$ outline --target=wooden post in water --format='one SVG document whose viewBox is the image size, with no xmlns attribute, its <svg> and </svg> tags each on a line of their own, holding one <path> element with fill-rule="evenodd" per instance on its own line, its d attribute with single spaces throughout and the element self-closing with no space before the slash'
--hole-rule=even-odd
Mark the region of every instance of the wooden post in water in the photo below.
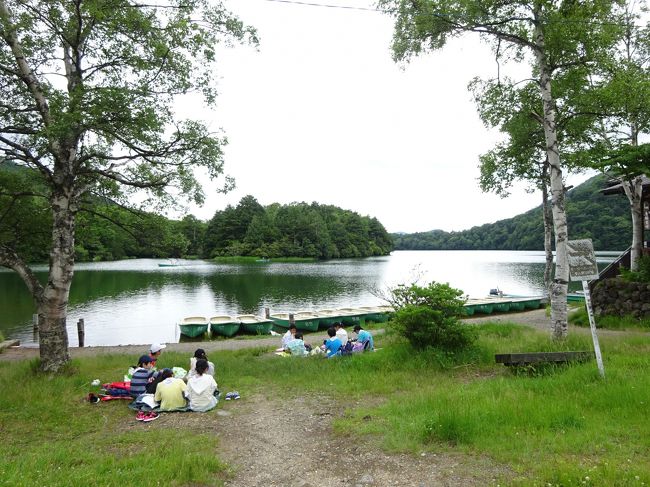
<svg viewBox="0 0 650 487">
<path fill-rule="evenodd" d="M 295 325 L 295 320 L 294 315 L 295 314 L 291 313 L 289 315 L 289 324 L 291 325 Z"/>
<path fill-rule="evenodd" d="M 270 318 L 270 308 L 266 307 L 265 310 L 265 318 L 268 319 Z"/>
<path fill-rule="evenodd" d="M 85 330 L 84 327 L 84 320 L 83 318 L 78 320 L 77 324 L 78 338 L 78 345 L 80 348 L 84 347 Z"/>
<path fill-rule="evenodd" d="M 35 334 L 38 332 L 39 328 L 39 316 L 38 314 L 34 314 L 32 315 L 33 327 L 33 333 Z"/>
</svg>

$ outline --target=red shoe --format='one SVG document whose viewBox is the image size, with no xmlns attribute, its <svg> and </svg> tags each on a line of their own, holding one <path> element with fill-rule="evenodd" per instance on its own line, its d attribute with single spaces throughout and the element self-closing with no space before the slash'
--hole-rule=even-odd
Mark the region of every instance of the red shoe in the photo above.
<svg viewBox="0 0 650 487">
<path fill-rule="evenodd" d="M 155 412 L 151 411 L 153 412 L 147 413 L 146 412 L 146 416 L 141 420 L 144 422 L 149 422 L 154 420 L 158 418 L 159 416 L 159 414 Z"/>
</svg>

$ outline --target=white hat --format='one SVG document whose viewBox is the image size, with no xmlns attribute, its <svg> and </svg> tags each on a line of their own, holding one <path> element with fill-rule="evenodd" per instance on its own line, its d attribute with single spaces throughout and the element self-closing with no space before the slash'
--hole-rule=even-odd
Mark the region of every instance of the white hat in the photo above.
<svg viewBox="0 0 650 487">
<path fill-rule="evenodd" d="M 165 346 L 167 345 L 163 344 L 153 343 L 150 348 L 150 352 L 153 354 L 158 352 L 167 347 Z"/>
</svg>

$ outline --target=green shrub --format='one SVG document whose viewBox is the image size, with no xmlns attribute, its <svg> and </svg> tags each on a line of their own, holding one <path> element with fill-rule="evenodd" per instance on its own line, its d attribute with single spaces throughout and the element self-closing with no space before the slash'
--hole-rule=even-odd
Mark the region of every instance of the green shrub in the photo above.
<svg viewBox="0 0 650 487">
<path fill-rule="evenodd" d="M 643 282 L 650 283 L 650 255 L 642 255 L 638 260 L 638 271 L 633 271 L 629 270 L 621 266 L 620 270 L 621 276 L 624 280 L 634 282 Z"/>
<path fill-rule="evenodd" d="M 640 319 L 630 315 L 622 317 L 618 316 L 602 315 L 595 318 L 596 326 L 599 330 L 601 328 L 615 330 L 638 329 L 650 329 L 650 318 L 642 318 Z M 590 325 L 586 308 L 583 306 L 581 309 L 573 312 L 569 315 L 569 322 L 575 326 L 584 327 L 589 327 Z"/>
<path fill-rule="evenodd" d="M 398 286 L 391 291 L 393 298 L 391 302 L 397 310 L 393 318 L 394 328 L 409 341 L 412 347 L 419 349 L 431 347 L 445 351 L 458 351 L 468 347 L 475 341 L 475 334 L 473 330 L 461 324 L 457 317 L 462 313 L 464 301 L 461 297 L 463 292 L 446 284 L 432 282 L 426 287 L 422 287 L 415 284 Z"/>
</svg>

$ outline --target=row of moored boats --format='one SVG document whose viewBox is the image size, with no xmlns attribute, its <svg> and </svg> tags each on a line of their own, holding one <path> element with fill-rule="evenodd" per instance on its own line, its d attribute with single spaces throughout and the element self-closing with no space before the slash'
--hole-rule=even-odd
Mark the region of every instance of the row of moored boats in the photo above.
<svg viewBox="0 0 650 487">
<path fill-rule="evenodd" d="M 327 329 L 335 323 L 340 322 L 345 325 L 363 324 L 367 321 L 378 322 L 386 322 L 394 309 L 389 306 L 328 309 L 314 311 L 301 311 L 294 313 L 271 313 L 268 318 L 248 314 L 232 316 L 228 315 L 219 315 L 208 318 L 197 316 L 184 318 L 179 324 L 180 331 L 182 335 L 193 338 L 201 336 L 210 330 L 212 334 L 229 337 L 238 333 L 261 334 L 269 334 L 274 327 L 277 331 L 287 330 L 292 320 L 300 331 L 312 332 L 322 329 Z"/>
</svg>

